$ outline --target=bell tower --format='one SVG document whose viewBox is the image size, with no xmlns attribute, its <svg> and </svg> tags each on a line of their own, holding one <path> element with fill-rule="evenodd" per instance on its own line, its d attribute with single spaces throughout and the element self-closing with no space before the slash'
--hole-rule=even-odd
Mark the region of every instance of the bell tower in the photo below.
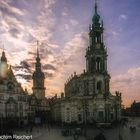
<svg viewBox="0 0 140 140">
<path fill-rule="evenodd" d="M 39 53 L 38 44 L 38 40 L 37 42 L 37 54 L 35 66 L 35 70 L 32 77 L 33 79 L 33 89 L 32 87 L 33 91 L 33 95 L 34 93 L 38 99 L 41 99 L 45 97 L 45 87 L 44 86 L 45 76 L 41 69 L 41 65 Z"/>
<path fill-rule="evenodd" d="M 95 79 L 95 85 L 96 83 L 95 92 L 98 93 L 105 93 L 106 95 L 109 94 L 109 85 L 110 77 L 107 71 L 107 50 L 104 44 L 103 33 L 104 29 L 103 25 L 103 21 L 100 20 L 100 16 L 98 13 L 97 1 L 95 0 L 95 5 L 94 9 L 95 9 L 94 15 L 92 19 L 92 23 L 89 27 L 89 46 L 86 51 L 86 72 L 91 75 L 94 75 Z"/>
<path fill-rule="evenodd" d="M 0 67 L 0 76 L 4 78 L 6 77 L 8 69 L 7 58 L 6 58 L 4 49 L 3 49 L 1 58 L 0 59 L 1 60 Z"/>
</svg>

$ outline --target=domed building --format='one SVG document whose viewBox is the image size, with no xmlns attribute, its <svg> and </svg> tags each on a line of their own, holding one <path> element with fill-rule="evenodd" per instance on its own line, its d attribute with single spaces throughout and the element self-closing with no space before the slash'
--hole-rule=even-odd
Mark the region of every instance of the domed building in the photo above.
<svg viewBox="0 0 140 140">
<path fill-rule="evenodd" d="M 7 63 L 7 59 L 5 55 L 5 54 L 4 50 L 2 53 L 0 65 L 0 117 L 3 123 L 7 123 L 11 121 L 18 121 L 19 123 L 23 121 L 27 120 L 28 106 L 27 102 L 28 94 L 29 93 L 25 92 L 21 86 L 21 84 L 17 81 L 12 69 Z"/>
</svg>

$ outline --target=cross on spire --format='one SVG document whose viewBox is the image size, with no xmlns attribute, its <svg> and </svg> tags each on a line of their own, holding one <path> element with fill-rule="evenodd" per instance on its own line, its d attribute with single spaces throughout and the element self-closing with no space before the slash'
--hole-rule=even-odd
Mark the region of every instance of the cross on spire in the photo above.
<svg viewBox="0 0 140 140">
<path fill-rule="evenodd" d="M 97 13 L 97 0 L 95 0 L 95 13 Z"/>
<path fill-rule="evenodd" d="M 37 39 L 37 58 L 39 58 L 39 50 L 38 45 L 39 47 L 39 41 Z"/>
</svg>

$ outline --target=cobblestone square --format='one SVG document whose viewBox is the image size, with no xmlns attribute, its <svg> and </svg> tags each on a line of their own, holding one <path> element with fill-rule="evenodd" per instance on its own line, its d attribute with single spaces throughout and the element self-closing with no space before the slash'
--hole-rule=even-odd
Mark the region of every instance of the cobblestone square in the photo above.
<svg viewBox="0 0 140 140">
<path fill-rule="evenodd" d="M 33 136 L 33 140 L 88 140 L 94 140 L 94 137 L 98 135 L 101 131 L 107 140 L 121 140 L 121 138 L 119 138 L 119 134 L 121 135 L 122 139 L 123 140 L 139 140 L 140 136 L 140 120 L 139 118 L 135 118 L 135 119 L 128 122 L 127 126 L 114 128 L 110 129 L 103 129 L 87 128 L 87 135 L 86 139 L 84 136 L 78 136 L 74 138 L 74 137 L 73 133 L 71 136 L 62 136 L 61 129 L 62 131 L 61 127 L 57 126 L 54 126 L 48 129 L 47 127 L 39 128 L 33 128 L 33 129 L 32 133 L 28 133 L 28 135 L 32 135 Z M 131 132 L 130 130 L 130 126 L 132 126 L 132 125 L 136 127 L 136 132 Z M 20 135 L 24 134 L 27 135 L 26 131 L 18 131 L 14 133 L 16 133 Z"/>
</svg>

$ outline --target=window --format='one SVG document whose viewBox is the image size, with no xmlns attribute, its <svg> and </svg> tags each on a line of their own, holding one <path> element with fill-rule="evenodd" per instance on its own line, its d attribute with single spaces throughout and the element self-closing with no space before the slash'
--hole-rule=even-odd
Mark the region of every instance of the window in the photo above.
<svg viewBox="0 0 140 140">
<path fill-rule="evenodd" d="M 102 82 L 100 81 L 98 82 L 97 83 L 97 90 L 100 91 L 102 90 Z"/>
<path fill-rule="evenodd" d="M 81 122 L 82 120 L 81 114 L 78 114 L 78 121 Z"/>
<path fill-rule="evenodd" d="M 101 70 L 101 58 L 99 57 L 97 57 L 96 62 L 96 70 L 99 71 Z"/>
<path fill-rule="evenodd" d="M 104 115 L 103 111 L 99 111 L 98 114 L 98 120 L 103 121 L 104 119 Z"/>
<path fill-rule="evenodd" d="M 95 42 L 99 41 L 98 40 L 96 36 L 95 38 Z"/>
<path fill-rule="evenodd" d="M 111 115 L 111 120 L 113 120 L 114 116 L 112 112 Z"/>
<path fill-rule="evenodd" d="M 70 120 L 70 111 L 68 107 L 67 109 L 67 122 L 71 121 Z"/>
<path fill-rule="evenodd" d="M 23 105 L 21 103 L 19 106 L 20 111 L 23 110 Z"/>
<path fill-rule="evenodd" d="M 89 84 L 88 80 L 85 80 L 84 83 L 84 95 L 88 95 L 89 93 Z"/>
</svg>

